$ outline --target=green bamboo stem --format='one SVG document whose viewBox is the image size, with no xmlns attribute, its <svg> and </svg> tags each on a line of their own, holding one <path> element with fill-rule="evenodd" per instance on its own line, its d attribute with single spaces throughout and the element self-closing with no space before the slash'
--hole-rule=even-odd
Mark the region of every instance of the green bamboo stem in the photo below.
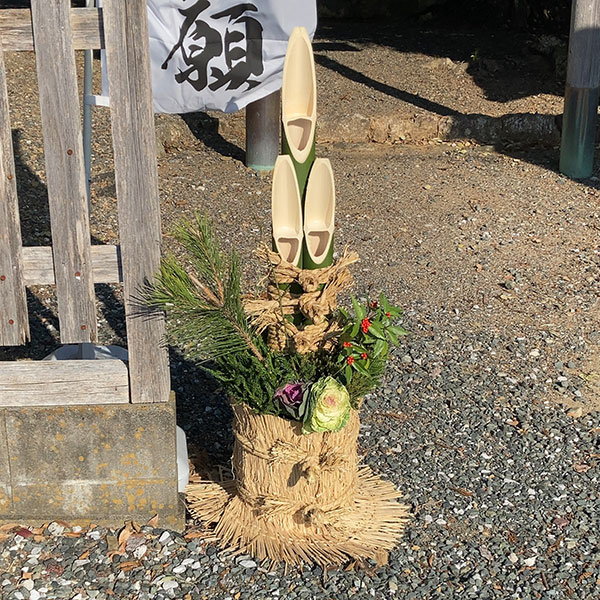
<svg viewBox="0 0 600 600">
<path fill-rule="evenodd" d="M 304 205 L 305 191 L 309 174 L 315 160 L 315 147 L 316 145 L 314 137 L 313 139 L 310 150 L 306 159 L 302 162 L 298 162 L 295 158 L 284 130 L 282 133 L 282 153 L 289 156 L 291 158 L 297 178 L 299 191 Z"/>
</svg>

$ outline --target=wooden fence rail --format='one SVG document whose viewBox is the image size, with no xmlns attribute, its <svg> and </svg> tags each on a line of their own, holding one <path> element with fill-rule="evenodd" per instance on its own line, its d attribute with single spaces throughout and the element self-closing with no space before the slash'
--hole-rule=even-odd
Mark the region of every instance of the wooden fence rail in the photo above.
<svg viewBox="0 0 600 600">
<path fill-rule="evenodd" d="M 29 51 L 34 50 L 32 18 L 29 9 L 0 9 L 0 34 L 4 51 Z M 104 40 L 102 16 L 102 9 L 94 8 L 71 8 L 70 13 L 70 19 L 73 36 L 73 46 L 75 50 L 90 49 L 99 49 L 104 47 Z"/>
</svg>

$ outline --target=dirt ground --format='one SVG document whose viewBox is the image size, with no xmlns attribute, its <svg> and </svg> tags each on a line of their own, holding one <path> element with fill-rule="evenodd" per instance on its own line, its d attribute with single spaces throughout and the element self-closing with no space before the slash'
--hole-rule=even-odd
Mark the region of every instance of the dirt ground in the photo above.
<svg viewBox="0 0 600 600">
<path fill-rule="evenodd" d="M 595 392 L 600 336 L 597 300 L 600 272 L 597 241 L 599 178 L 574 183 L 557 173 L 558 149 L 479 145 L 475 139 L 446 143 L 434 138 L 419 145 L 349 144 L 342 139 L 318 145 L 317 155 L 330 158 L 337 177 L 337 250 L 349 244 L 363 257 L 355 273 L 360 294 L 370 286 L 385 290 L 395 301 L 411 310 L 426 332 L 453 321 L 461 330 L 499 332 L 503 338 L 532 341 L 532 358 L 549 370 L 558 361 L 572 364 L 583 385 Z M 499 116 L 518 112 L 560 114 L 562 88 L 548 59 L 532 51 L 532 39 L 470 31 L 441 34 L 439 30 L 346 27 L 323 24 L 315 40 L 320 114 L 327 118 L 356 112 L 366 115 L 438 112 Z M 212 215 L 225 246 L 235 247 L 246 261 L 249 278 L 256 271 L 252 252 L 261 241 L 269 241 L 270 177 L 252 172 L 244 166 L 243 114 L 187 116 L 191 132 L 178 117 L 168 117 L 186 132 L 158 157 L 166 247 L 172 246 L 168 233 L 174 223 L 200 209 Z M 33 58 L 28 52 L 7 56 L 12 122 L 17 159 L 25 245 L 49 244 L 50 235 Z M 107 111 L 98 108 L 94 115 L 94 151 L 92 197 L 92 231 L 96 243 L 115 243 L 118 230 Z M 35 341 L 25 348 L 1 350 L 3 358 L 38 358 L 58 343 L 52 290 L 35 288 L 30 296 Z M 122 343 L 123 329 L 117 323 L 119 290 L 100 286 L 101 341 Z M 518 349 L 498 348 L 496 369 L 509 372 Z M 577 396 L 567 393 L 560 396 L 567 402 L 598 406 L 596 393 Z"/>
</svg>

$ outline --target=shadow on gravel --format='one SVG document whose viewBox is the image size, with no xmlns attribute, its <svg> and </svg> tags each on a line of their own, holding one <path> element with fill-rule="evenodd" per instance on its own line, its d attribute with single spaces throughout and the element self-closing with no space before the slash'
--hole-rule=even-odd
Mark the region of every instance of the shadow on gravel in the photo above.
<svg viewBox="0 0 600 600">
<path fill-rule="evenodd" d="M 177 348 L 169 347 L 171 369 L 172 387 L 176 394 L 177 423 L 186 432 L 190 459 L 199 472 L 208 473 L 221 466 L 229 464 L 233 442 L 233 432 L 231 426 L 233 414 L 227 398 L 224 394 L 220 384 L 195 363 L 185 358 Z"/>
<path fill-rule="evenodd" d="M 346 78 L 403 101 L 441 117 L 452 117 L 452 120 L 440 121 L 440 129 L 444 129 L 443 137 L 448 141 L 469 139 L 483 145 L 492 145 L 496 151 L 509 156 L 530 162 L 558 173 L 558 151 L 556 147 L 560 142 L 560 121 L 555 116 L 529 113 L 508 114 L 501 117 L 493 117 L 482 114 L 463 114 L 449 107 L 378 81 L 329 57 L 315 53 L 315 61 L 322 66 L 338 73 Z M 315 50 L 323 50 L 328 44 L 315 43 Z"/>
<path fill-rule="evenodd" d="M 500 102 L 546 93 L 562 96 L 564 89 L 564 76 L 561 51 L 566 49 L 568 30 L 561 36 L 553 36 L 555 47 L 546 48 L 539 40 L 544 37 L 523 32 L 507 30 L 505 21 L 498 21 L 497 27 L 489 22 L 478 24 L 444 13 L 437 16 L 433 15 L 429 21 L 422 21 L 417 18 L 406 18 L 390 22 L 346 22 L 321 20 L 315 38 L 314 50 L 356 51 L 355 43 L 371 44 L 389 47 L 403 53 L 418 53 L 440 58 L 450 58 L 454 63 L 467 63 L 467 71 L 489 99 Z"/>
<path fill-rule="evenodd" d="M 245 162 L 245 151 L 239 147 L 225 139 L 219 132 L 219 119 L 202 112 L 183 114 L 180 116 L 188 126 L 193 135 L 206 146 L 214 150 L 223 156 L 227 156 L 242 162 Z"/>
<path fill-rule="evenodd" d="M 360 83 L 385 94 L 394 97 L 430 112 L 438 114 L 442 116 L 459 115 L 460 113 L 448 107 L 394 87 L 376 80 L 356 70 L 346 66 L 335 60 L 321 54 L 314 54 L 315 61 L 322 66 L 338 73 L 353 81 Z M 315 43 L 313 48 L 317 51 L 321 49 L 319 43 Z"/>
</svg>

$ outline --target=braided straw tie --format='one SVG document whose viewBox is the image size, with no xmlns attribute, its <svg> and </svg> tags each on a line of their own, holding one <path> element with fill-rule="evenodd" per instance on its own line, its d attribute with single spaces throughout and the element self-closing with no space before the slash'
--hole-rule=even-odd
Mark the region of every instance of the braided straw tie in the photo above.
<svg viewBox="0 0 600 600">
<path fill-rule="evenodd" d="M 348 267 L 358 260 L 358 255 L 346 249 L 340 259 L 329 267 L 313 270 L 303 270 L 285 261 L 276 253 L 263 246 L 257 251 L 257 255 L 271 265 L 271 269 L 267 277 L 269 284 L 267 288 L 267 296 L 262 298 L 245 298 L 244 308 L 258 334 L 267 330 L 267 342 L 271 348 L 281 351 L 296 351 L 301 354 L 317 351 L 321 348 L 329 349 L 329 338 L 333 337 L 338 331 L 337 323 L 328 323 L 328 317 L 337 306 L 337 295 L 352 284 L 352 277 Z M 311 323 L 300 328 L 290 320 L 291 316 L 300 314 Z M 292 293 L 293 283 L 297 283 L 303 291 L 299 293 Z"/>
<path fill-rule="evenodd" d="M 237 494 L 243 502 L 252 507 L 257 518 L 262 519 L 268 518 L 272 519 L 282 515 L 299 515 L 305 524 L 320 527 L 328 526 L 336 522 L 341 514 L 349 510 L 352 505 L 355 489 L 353 485 L 345 487 L 335 499 L 327 503 L 307 502 L 303 500 L 294 501 L 288 498 L 271 495 L 256 495 L 242 485 L 238 483 Z"/>
<path fill-rule="evenodd" d="M 278 440 L 268 449 L 260 449 L 249 439 L 239 432 L 235 432 L 236 438 L 239 444 L 249 453 L 268 462 L 268 464 L 279 464 L 283 463 L 300 465 L 300 471 L 310 484 L 315 482 L 323 471 L 332 471 L 347 468 L 349 462 L 344 455 L 330 448 L 325 451 L 319 456 L 312 455 L 288 442 L 283 440 Z"/>
</svg>

